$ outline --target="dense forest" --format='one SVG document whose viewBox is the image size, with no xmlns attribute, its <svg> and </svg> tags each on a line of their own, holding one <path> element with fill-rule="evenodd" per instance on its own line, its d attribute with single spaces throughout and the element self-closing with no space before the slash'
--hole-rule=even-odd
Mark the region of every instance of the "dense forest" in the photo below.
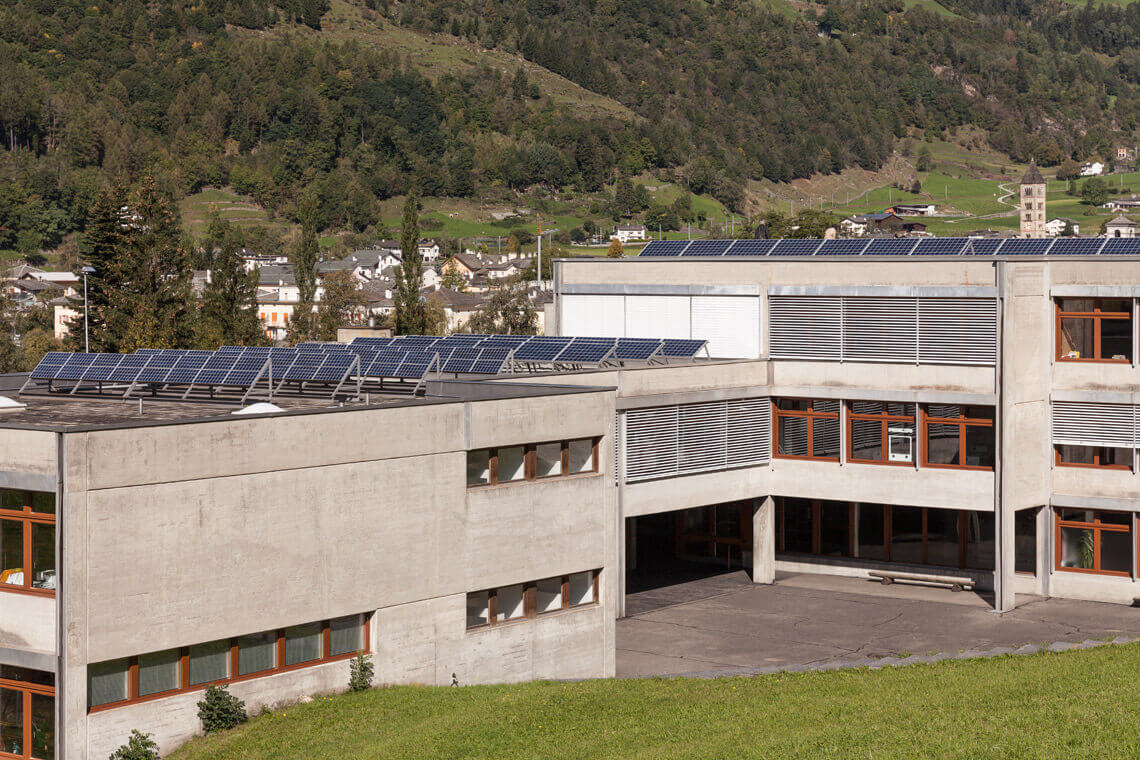
<svg viewBox="0 0 1140 760">
<path fill-rule="evenodd" d="M 1021 161 L 1033 156 L 1044 165 L 1101 154 L 1135 135 L 1140 104 L 1140 5 L 1084 7 L 1016 0 L 945 0 L 960 20 L 902 6 L 901 0 L 832 0 L 800 14 L 783 14 L 746 0 L 421 0 L 403 3 L 361 0 L 359 12 L 372 21 L 518 55 L 631 109 L 629 118 L 570 108 L 547 97 L 523 72 L 480 65 L 461 75 L 425 76 L 395 50 L 322 34 L 326 0 L 0 0 L 0 248 L 26 254 L 57 246 L 70 233 L 84 229 L 94 198 L 106 186 L 153 177 L 159 189 L 178 198 L 206 186 L 230 185 L 285 218 L 297 219 L 302 202 L 315 207 L 316 227 L 364 231 L 378 220 L 378 201 L 416 189 L 421 195 L 469 197 L 494 192 L 570 188 L 593 192 L 646 169 L 677 170 L 694 193 L 710 193 L 737 211 L 749 179 L 784 181 L 852 167 L 878 168 L 904 134 L 940 135 L 966 123 L 984 129 L 992 146 Z"/>
</svg>

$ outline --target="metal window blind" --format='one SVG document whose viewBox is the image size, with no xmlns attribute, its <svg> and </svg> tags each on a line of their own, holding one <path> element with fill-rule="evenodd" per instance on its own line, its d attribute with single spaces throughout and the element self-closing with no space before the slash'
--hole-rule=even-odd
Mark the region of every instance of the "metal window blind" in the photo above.
<svg viewBox="0 0 1140 760">
<path fill-rule="evenodd" d="M 1137 407 L 1128 404 L 1065 402 L 1052 402 L 1052 439 L 1055 444 L 1133 448 L 1137 448 Z"/>
<path fill-rule="evenodd" d="M 625 433 L 621 446 L 625 459 L 625 480 L 632 481 L 725 469 L 732 467 L 762 464 L 769 461 L 771 452 L 770 411 L 768 398 L 730 400 L 632 410 L 625 411 Z"/>
<path fill-rule="evenodd" d="M 792 358 L 838 360 L 842 359 L 842 297 L 823 297 L 771 296 L 769 300 L 769 355 L 775 358 Z"/>
<path fill-rule="evenodd" d="M 997 299 L 977 298 L 919 298 L 918 302 L 919 324 L 918 363 L 995 364 L 997 353 Z"/>
<path fill-rule="evenodd" d="M 914 298 L 844 297 L 843 302 L 843 358 L 847 360 L 873 360 L 914 361 L 918 348 L 917 312 L 918 300 Z"/>
</svg>

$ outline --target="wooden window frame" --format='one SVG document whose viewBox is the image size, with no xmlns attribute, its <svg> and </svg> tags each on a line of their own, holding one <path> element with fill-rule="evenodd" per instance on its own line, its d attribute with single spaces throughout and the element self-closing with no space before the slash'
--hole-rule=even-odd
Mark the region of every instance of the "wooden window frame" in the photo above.
<svg viewBox="0 0 1140 760">
<path fill-rule="evenodd" d="M 772 450 L 772 458 L 807 461 L 840 462 L 839 452 L 835 457 L 822 457 L 813 455 L 814 447 L 814 423 L 816 419 L 836 420 L 837 425 L 841 425 L 842 403 L 839 411 L 834 413 L 815 411 L 815 404 L 819 399 L 791 397 L 771 400 Z M 806 436 L 808 451 L 808 455 L 793 455 L 780 453 L 780 438 L 779 434 L 781 417 L 801 419 L 805 419 L 807 428 Z M 780 400 L 807 401 L 811 406 L 811 410 L 782 410 L 777 406 Z"/>
<path fill-rule="evenodd" d="M 1088 510 L 1093 512 L 1096 516 L 1093 522 L 1063 520 L 1058 512 L 1054 513 L 1055 542 L 1054 547 L 1054 569 L 1058 571 L 1117 577 L 1131 578 L 1133 574 L 1134 566 L 1128 571 L 1110 571 L 1100 569 L 1101 559 L 1101 536 L 1102 532 L 1131 533 L 1135 525 L 1135 516 L 1130 513 L 1118 513 L 1129 515 L 1129 525 L 1121 525 L 1100 522 L 1099 515 L 1103 512 L 1110 512 L 1114 510 Z M 1066 567 L 1062 566 L 1063 549 L 1062 528 L 1075 528 L 1081 530 L 1091 530 L 1093 534 L 1093 568 Z M 1133 536 L 1133 542 L 1137 541 Z"/>
<path fill-rule="evenodd" d="M 929 425 L 958 426 L 958 444 L 959 448 L 958 457 L 960 462 L 965 462 L 966 456 L 967 427 L 978 427 L 994 429 L 994 419 L 973 418 L 962 415 L 956 418 L 942 417 L 933 417 L 928 414 L 924 406 L 920 406 L 918 412 L 921 423 L 919 427 L 921 435 L 920 445 L 921 453 L 921 467 L 928 468 L 980 471 L 993 472 L 994 466 L 979 466 L 960 464 L 953 464 L 933 463 L 929 461 Z M 996 440 L 994 446 L 996 458 Z"/>
<path fill-rule="evenodd" d="M 1054 301 L 1055 309 L 1055 360 L 1061 362 L 1108 363 L 1113 364 L 1131 364 L 1132 358 L 1122 359 L 1100 358 L 1103 320 L 1126 320 L 1131 323 L 1133 316 L 1132 312 L 1103 312 L 1098 306 L 1089 312 L 1062 312 L 1060 298 Z M 1093 321 L 1093 345 L 1096 356 L 1090 357 L 1067 357 L 1062 354 L 1062 325 L 1064 319 L 1088 319 Z M 1131 353 L 1136 351 L 1136 326 L 1130 323 L 1129 332 L 1132 342 Z M 1099 303 L 1107 299 L 1088 299 Z"/>
<path fill-rule="evenodd" d="M 908 462 L 893 462 L 889 460 L 889 429 L 892 422 L 910 423 L 915 431 L 919 429 L 918 422 L 917 405 L 911 402 L 897 402 L 908 404 L 915 409 L 915 413 L 909 416 L 905 415 L 894 415 L 883 412 L 876 414 L 871 414 L 853 411 L 850 400 L 845 403 L 847 421 L 845 427 L 847 450 L 847 463 L 881 465 L 913 468 L 915 464 L 914 458 L 918 457 L 918 443 L 916 439 L 912 445 L 912 460 Z M 854 449 L 853 442 L 853 424 L 854 420 L 881 422 L 881 458 L 877 460 L 857 458 L 853 456 Z"/>
<path fill-rule="evenodd" d="M 1055 458 L 1055 466 L 1060 467 L 1085 468 L 1090 469 L 1115 470 L 1121 470 L 1130 471 L 1132 468 L 1131 463 L 1122 465 L 1100 463 L 1100 453 L 1101 449 L 1118 448 L 1128 449 L 1130 447 L 1088 446 L 1083 446 L 1083 448 L 1092 448 L 1094 463 L 1067 462 L 1063 461 L 1061 454 L 1062 444 L 1054 444 Z"/>
<path fill-rule="evenodd" d="M 238 642 L 241 637 L 229 637 L 228 642 L 228 666 L 229 674 L 226 678 L 190 685 L 190 647 L 180 647 L 178 662 L 178 687 L 144 696 L 139 695 L 138 656 L 128 657 L 128 695 L 126 699 L 87 708 L 89 714 L 133 704 L 151 701 L 181 694 L 204 690 L 208 687 L 242 682 L 354 658 L 358 653 L 370 653 L 371 613 L 363 613 L 362 650 L 341 655 L 331 655 L 330 619 L 320 620 L 321 628 L 320 642 L 321 655 L 316 659 L 292 665 L 285 665 L 285 628 L 273 630 L 275 637 L 275 667 L 244 675 L 235 675 L 238 671 Z"/>
<path fill-rule="evenodd" d="M 50 697 L 54 701 L 56 694 L 55 686 L 49 686 L 22 681 L 7 679 L 0 677 L 0 688 L 18 693 L 22 702 L 21 707 L 23 719 L 21 739 L 22 746 L 26 750 L 21 754 L 0 751 L 0 758 L 7 760 L 54 760 L 51 758 L 36 758 L 30 753 L 33 742 L 32 722 L 31 720 L 33 695 Z M 59 733 L 57 724 L 54 731 L 57 744 Z M 52 722 L 57 722 L 54 714 Z"/>
<path fill-rule="evenodd" d="M 23 573 L 23 584 L 18 586 L 6 583 L 0 584 L 0 592 L 23 594 L 44 597 L 55 598 L 55 589 L 42 589 L 32 586 L 33 526 L 51 526 L 54 541 L 57 518 L 55 514 L 33 512 L 32 505 L 32 493 L 48 493 L 17 489 L 3 489 L 9 492 L 24 493 L 24 506 L 19 510 L 5 509 L 0 506 L 0 521 L 20 523 L 22 534 L 22 548 L 21 569 Z M 59 568 L 56 567 L 56 581 L 58 586 L 60 577 Z M 58 512 L 58 503 L 55 510 Z"/>
<path fill-rule="evenodd" d="M 591 601 L 575 605 L 570 605 L 569 590 L 570 576 L 580 573 L 572 573 L 549 577 L 541 580 L 559 579 L 561 600 L 558 608 L 541 613 L 537 611 L 537 585 L 539 581 L 531 581 L 520 584 L 510 584 L 471 593 L 487 593 L 487 622 L 467 626 L 467 632 L 521 623 L 525 621 L 570 610 L 581 609 L 599 604 L 600 598 L 600 590 L 599 585 L 600 569 L 584 571 L 591 573 L 592 597 Z M 503 621 L 498 620 L 498 592 L 504 587 L 523 585 L 523 615 Z"/>
<path fill-rule="evenodd" d="M 472 451 L 488 451 L 488 482 L 468 484 L 467 489 L 483 489 L 492 487 L 511 486 L 526 482 L 551 481 L 562 478 L 583 477 L 600 473 L 600 437 L 585 437 L 581 438 L 548 440 L 535 443 L 492 447 Z M 506 481 L 499 481 L 499 449 L 519 447 L 524 448 L 523 478 Z M 555 444 L 560 444 L 561 470 L 560 474 L 537 477 L 537 446 Z M 591 469 L 573 473 L 569 472 L 570 458 L 569 452 L 571 442 L 591 441 Z"/>
</svg>

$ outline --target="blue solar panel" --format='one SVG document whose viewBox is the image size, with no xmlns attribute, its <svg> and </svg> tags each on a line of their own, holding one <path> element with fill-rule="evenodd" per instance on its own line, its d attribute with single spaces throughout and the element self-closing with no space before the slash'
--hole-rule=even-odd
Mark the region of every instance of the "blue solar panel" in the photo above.
<svg viewBox="0 0 1140 760">
<path fill-rule="evenodd" d="M 474 362 L 471 370 L 473 373 L 488 374 L 498 374 L 501 370 L 510 350 L 506 348 L 481 348 L 479 358 Z"/>
<path fill-rule="evenodd" d="M 1140 255 L 1140 238 L 1107 238 L 1103 247 L 1100 252 L 1100 255 Z"/>
<path fill-rule="evenodd" d="M 1105 241 L 1098 238 L 1057 238 L 1049 252 L 1050 255 L 1096 255 Z"/>
<path fill-rule="evenodd" d="M 569 345 L 572 339 L 565 337 L 551 337 L 539 336 L 531 339 L 515 350 L 514 358 L 523 361 L 552 361 Z"/>
<path fill-rule="evenodd" d="M 435 356 L 434 354 L 419 352 L 414 353 L 409 353 L 404 360 L 396 370 L 392 376 L 405 379 L 421 379 L 427 370 Z"/>
<path fill-rule="evenodd" d="M 254 382 L 265 367 L 269 356 L 248 355 L 248 353 L 242 355 L 224 379 L 221 384 L 235 386 L 249 386 Z"/>
<path fill-rule="evenodd" d="M 447 337 L 433 345 L 433 348 L 447 347 L 448 348 L 473 347 L 485 340 L 487 336 L 483 335 L 467 335 L 454 335 Z"/>
<path fill-rule="evenodd" d="M 55 379 L 79 381 L 83 374 L 94 361 L 97 355 L 86 353 L 77 353 L 70 356 L 64 365 L 60 368 L 55 377 Z"/>
<path fill-rule="evenodd" d="M 849 256 L 860 255 L 867 244 L 867 240 L 851 239 L 834 239 L 832 240 L 824 240 L 816 252 L 815 256 Z"/>
<path fill-rule="evenodd" d="M 152 354 L 144 354 L 136 353 L 124 356 L 122 361 L 118 365 L 110 374 L 107 379 L 112 382 L 125 382 L 130 383 L 135 381 L 142 370 L 152 358 Z"/>
<path fill-rule="evenodd" d="M 486 338 L 480 346 L 484 348 L 495 347 L 515 348 L 524 344 L 531 340 L 533 336 L 503 335 L 493 335 Z"/>
<path fill-rule="evenodd" d="M 111 373 L 118 365 L 122 360 L 124 356 L 117 354 L 99 354 L 94 360 L 83 375 L 82 380 L 87 381 L 101 382 L 107 380 Z"/>
<path fill-rule="evenodd" d="M 164 382 L 171 369 L 178 361 L 180 354 L 162 352 L 156 355 L 151 355 L 147 364 L 139 374 L 135 382 L 157 383 Z"/>
<path fill-rule="evenodd" d="M 295 346 L 296 350 L 307 353 L 324 353 L 324 344 L 317 342 L 305 342 Z"/>
<path fill-rule="evenodd" d="M 811 256 L 820 245 L 822 241 L 818 239 L 783 239 L 778 241 L 769 253 L 769 255 L 780 256 Z"/>
<path fill-rule="evenodd" d="M 166 383 L 181 383 L 188 384 L 193 382 L 203 366 L 211 356 L 211 352 L 191 351 L 178 358 L 176 362 L 164 379 Z"/>
<path fill-rule="evenodd" d="M 393 338 L 388 337 L 357 337 L 350 342 L 349 346 L 365 346 L 373 348 L 377 348 L 386 346 L 390 344 Z"/>
<path fill-rule="evenodd" d="M 962 253 L 968 242 L 968 238 L 927 238 L 919 241 L 913 252 L 913 255 L 958 255 Z"/>
<path fill-rule="evenodd" d="M 769 253 L 777 241 L 768 239 L 753 239 L 749 240 L 736 240 L 725 252 L 724 256 L 763 256 Z"/>
<path fill-rule="evenodd" d="M 62 352 L 47 352 L 31 373 L 32 379 L 53 379 L 60 368 L 64 366 L 70 354 Z"/>
<path fill-rule="evenodd" d="M 471 372 L 474 365 L 480 354 L 480 349 L 476 348 L 462 347 L 456 349 L 447 360 L 443 363 L 442 370 L 446 372 Z"/>
<path fill-rule="evenodd" d="M 662 339 L 630 338 L 620 338 L 617 342 L 615 357 L 620 360 L 648 360 L 662 347 Z"/>
<path fill-rule="evenodd" d="M 1000 250 L 1001 255 L 1045 255 L 1054 241 L 1050 239 L 1007 239 Z"/>
<path fill-rule="evenodd" d="M 365 376 L 378 378 L 391 377 L 396 377 L 396 372 L 403 361 L 407 356 L 407 352 L 399 351 L 394 351 L 382 350 L 377 353 L 377 356 L 370 365 L 364 372 Z"/>
<path fill-rule="evenodd" d="M 987 238 L 981 238 L 977 239 L 971 239 L 966 250 L 968 254 L 971 250 L 974 255 L 992 255 L 996 253 L 998 249 L 1004 241 L 1003 239 Z"/>
<path fill-rule="evenodd" d="M 245 351 L 245 347 L 239 346 L 227 346 L 219 347 L 215 353 L 218 355 L 240 355 Z"/>
<path fill-rule="evenodd" d="M 280 375 L 281 379 L 302 382 L 312 380 L 314 375 L 325 360 L 326 356 L 324 352 L 317 353 L 301 352 L 293 363 Z"/>
<path fill-rule="evenodd" d="M 869 241 L 867 248 L 864 250 L 863 255 L 868 256 L 891 256 L 908 255 L 915 246 L 917 242 L 913 239 L 893 238 L 877 238 Z"/>
<path fill-rule="evenodd" d="M 405 335 L 396 337 L 389 346 L 396 347 L 400 347 L 408 349 L 415 348 L 423 348 L 432 345 L 441 339 L 437 336 L 415 335 Z"/>
<path fill-rule="evenodd" d="M 651 241 L 640 252 L 639 256 L 679 256 L 687 245 L 689 241 Z"/>
<path fill-rule="evenodd" d="M 162 353 L 166 349 L 144 348 L 140 348 L 133 353 L 140 354 L 145 354 L 145 355 Z"/>
<path fill-rule="evenodd" d="M 598 363 L 609 357 L 614 351 L 617 339 L 574 338 L 570 345 L 557 357 L 557 361 L 573 363 Z"/>
<path fill-rule="evenodd" d="M 664 339 L 661 353 L 664 356 L 675 358 L 690 358 L 695 357 L 700 350 L 704 347 L 707 341 L 703 340 L 687 339 Z"/>
<path fill-rule="evenodd" d="M 684 251 L 682 255 L 685 257 L 696 256 L 722 256 L 726 248 L 730 245 L 732 241 L 718 240 L 694 240 Z"/>
<path fill-rule="evenodd" d="M 324 363 L 314 373 L 312 379 L 317 381 L 336 382 L 343 380 L 356 361 L 356 356 L 353 352 L 342 351 L 329 353 Z"/>
</svg>

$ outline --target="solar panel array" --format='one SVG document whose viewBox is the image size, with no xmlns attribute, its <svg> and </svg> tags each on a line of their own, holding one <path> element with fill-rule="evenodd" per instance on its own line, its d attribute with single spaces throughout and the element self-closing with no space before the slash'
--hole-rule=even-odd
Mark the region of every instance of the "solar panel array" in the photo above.
<svg viewBox="0 0 1140 760">
<path fill-rule="evenodd" d="M 946 238 L 886 238 L 825 240 L 821 239 L 653 241 L 640 252 L 640 257 L 722 257 L 745 256 L 800 257 L 825 256 L 956 256 L 973 255 L 1026 256 L 1045 256 L 1140 255 L 1140 238 L 1047 238 L 1043 239 L 950 237 Z"/>
</svg>

